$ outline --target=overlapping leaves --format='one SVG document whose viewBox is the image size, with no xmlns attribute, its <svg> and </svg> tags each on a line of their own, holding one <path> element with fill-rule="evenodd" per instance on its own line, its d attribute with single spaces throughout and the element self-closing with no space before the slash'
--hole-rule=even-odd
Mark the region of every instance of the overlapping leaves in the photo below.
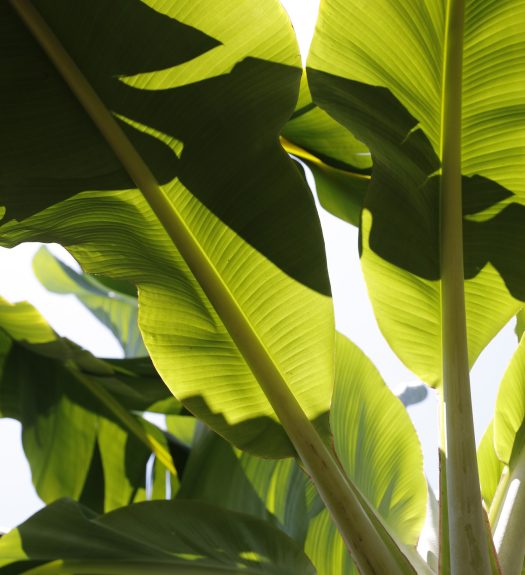
<svg viewBox="0 0 525 575">
<path fill-rule="evenodd" d="M 168 403 L 169 392 L 155 372 L 149 360 L 99 360 L 68 340 L 58 337 L 36 310 L 26 303 L 12 304 L 0 300 L 0 415 L 21 421 L 23 446 L 31 468 L 33 482 L 40 497 L 47 502 L 66 496 L 81 500 L 96 509 L 111 509 L 146 497 L 146 465 L 153 453 L 174 476 L 175 468 L 167 440 L 163 432 L 134 412 L 147 410 L 162 402 L 163 409 L 177 413 L 181 408 L 173 398 Z"/>
<path fill-rule="evenodd" d="M 195 499 L 212 503 L 220 501 L 221 507 L 234 511 L 241 511 L 268 521 L 281 529 L 303 546 L 309 521 L 322 507 L 312 485 L 295 460 L 270 460 L 257 457 L 238 451 L 214 433 L 201 427 L 194 442 L 177 497 L 183 499 Z"/>
<path fill-rule="evenodd" d="M 525 388 L 525 340 L 522 338 L 507 368 L 500 385 L 496 402 L 494 418 L 486 430 L 478 451 L 482 495 L 487 506 L 494 534 L 494 543 L 499 554 L 503 572 L 518 572 L 523 566 L 525 550 L 522 534 L 522 529 L 525 504 L 525 495 L 523 491 L 523 482 L 525 475 L 525 454 L 523 433 L 525 420 L 525 404 L 523 400 Z"/>
<path fill-rule="evenodd" d="M 366 191 L 370 182 L 371 160 L 369 150 L 349 132 L 313 102 L 307 83 L 306 73 L 303 73 L 297 105 L 293 114 L 282 130 L 283 145 L 288 152 L 301 159 L 312 172 L 315 181 L 316 193 L 323 207 L 338 217 L 354 225 L 358 225 Z"/>
<path fill-rule="evenodd" d="M 381 377 L 369 359 L 353 344 L 342 336 L 338 336 L 336 351 L 336 380 L 331 421 L 336 451 L 346 472 L 370 507 L 371 517 L 383 524 L 382 533 L 387 538 L 392 536 L 405 545 L 404 552 L 413 553 L 407 549 L 417 543 L 426 512 L 426 483 L 422 468 L 422 454 L 416 432 L 402 404 L 385 385 Z M 306 544 L 306 550 L 321 574 L 348 574 L 356 572 L 342 541 L 326 510 L 311 521 Z"/>
<path fill-rule="evenodd" d="M 432 0 L 395 3 L 381 0 L 342 3 L 328 0 L 323 3 L 309 59 L 309 82 L 315 101 L 370 148 L 374 163 L 372 182 L 366 195 L 362 223 L 362 262 L 374 308 L 383 333 L 400 358 L 426 382 L 434 386 L 440 382 L 439 255 L 439 225 L 438 194 L 441 157 L 442 83 L 443 72 L 445 1 Z M 481 350 L 521 306 L 525 296 L 525 268 L 519 263 L 525 219 L 523 161 L 525 157 L 525 43 L 522 32 L 525 25 L 525 3 L 521 0 L 481 3 L 466 1 L 463 74 L 463 143 L 462 148 L 466 294 L 470 363 L 474 362 Z"/>
<path fill-rule="evenodd" d="M 35 6 L 74 59 L 155 176 L 183 226 L 183 236 L 201 255 L 204 273 L 216 276 L 228 305 L 234 306 L 239 320 L 250 325 L 256 357 L 279 372 L 309 417 L 325 426 L 333 377 L 333 322 L 321 232 L 310 191 L 278 142 L 279 130 L 293 111 L 301 73 L 293 30 L 277 0 L 256 4 L 246 1 L 165 3 L 157 0 L 110 3 L 86 1 L 77 2 L 37 0 Z M 0 104 L 4 137 L 0 202 L 6 209 L 0 235 L 3 246 L 27 240 L 53 241 L 66 245 L 87 271 L 126 280 L 138 286 L 141 331 L 150 354 L 164 381 L 185 405 L 219 432 L 243 448 L 275 457 L 294 453 L 235 338 L 236 324 L 225 326 L 192 272 L 193 256 L 182 257 L 118 161 L 8 3 L 0 6 L 0 36 L 10 49 L 0 51 L 4 71 Z M 114 39 L 113 29 L 119 28 L 119 42 Z"/>
<path fill-rule="evenodd" d="M 79 273 L 52 255 L 46 247 L 41 247 L 33 259 L 33 269 L 37 279 L 50 291 L 59 294 L 73 294 L 104 325 L 112 332 L 122 347 L 125 357 L 142 357 L 147 355 L 138 326 L 138 306 L 135 289 L 131 286 L 124 285 L 109 281 L 109 286 L 91 276 Z"/>
</svg>

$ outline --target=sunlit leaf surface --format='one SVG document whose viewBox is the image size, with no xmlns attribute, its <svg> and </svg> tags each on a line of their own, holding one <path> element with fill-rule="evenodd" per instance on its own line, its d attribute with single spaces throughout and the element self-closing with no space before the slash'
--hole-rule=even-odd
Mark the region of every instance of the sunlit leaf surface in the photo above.
<svg viewBox="0 0 525 575">
<path fill-rule="evenodd" d="M 441 164 L 445 1 L 437 0 L 398 2 L 375 0 L 370 2 L 327 0 L 323 2 L 308 62 L 309 85 L 315 102 L 371 149 L 373 163 L 372 180 L 365 198 L 361 232 L 362 264 L 374 309 L 384 335 L 403 362 L 430 385 L 439 385 L 441 366 L 440 284 L 438 195 Z M 521 256 L 525 226 L 525 35 L 525 1 L 483 2 L 468 0 L 466 6 L 464 46 L 462 152 L 466 295 L 470 364 L 474 362 L 484 347 L 519 309 L 525 299 L 525 265 Z"/>
<path fill-rule="evenodd" d="M 108 3 L 103 0 L 35 0 L 35 5 L 118 122 L 160 184 L 181 224 L 182 237 L 197 250 L 183 259 L 113 153 L 8 3 L 0 5 L 0 62 L 8 72 L 0 94 L 2 176 L 0 182 L 0 204 L 6 207 L 0 234 L 1 245 L 13 245 L 30 239 L 64 244 L 87 271 L 138 285 L 140 327 L 148 352 L 164 381 L 185 406 L 238 446 L 266 456 L 292 456 L 293 450 L 253 373 L 253 361 L 276 369 L 310 418 L 326 429 L 333 380 L 333 318 L 322 236 L 314 202 L 304 180 L 279 143 L 279 131 L 294 110 L 301 76 L 298 49 L 290 22 L 278 0 L 216 2 L 209 0 L 175 2 L 124 0 Z M 221 290 L 220 303 L 234 308 L 236 316 L 227 329 L 192 272 L 195 266 Z M 238 347 L 246 342 L 236 334 L 239 322 L 248 322 L 251 336 L 249 366 Z"/>
</svg>

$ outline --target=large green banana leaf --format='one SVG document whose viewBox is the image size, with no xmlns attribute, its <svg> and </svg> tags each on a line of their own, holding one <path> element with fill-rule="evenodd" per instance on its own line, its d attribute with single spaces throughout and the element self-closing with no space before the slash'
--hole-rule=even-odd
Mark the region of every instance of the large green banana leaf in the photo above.
<svg viewBox="0 0 525 575">
<path fill-rule="evenodd" d="M 310 190 L 278 142 L 279 130 L 294 110 L 301 74 L 297 44 L 288 18 L 277 0 L 180 1 L 168 4 L 160 0 L 106 2 L 102 0 L 37 0 L 33 3 L 67 50 L 162 187 L 167 208 L 163 215 L 178 221 L 183 257 L 75 98 L 14 11 L 15 1 L 0 4 L 0 56 L 2 75 L 0 94 L 1 157 L 0 204 L 5 206 L 0 244 L 10 246 L 28 239 L 64 244 L 87 271 L 133 282 L 139 289 L 139 320 L 146 347 L 164 381 L 187 408 L 240 447 L 271 456 L 288 456 L 294 452 L 258 382 L 269 383 L 261 373 L 270 371 L 290 389 L 309 418 L 326 426 L 333 379 L 333 316 L 321 230 Z M 226 327 L 215 308 L 233 310 Z"/>
<path fill-rule="evenodd" d="M 153 452 L 174 475 L 175 469 L 169 443 L 163 432 L 136 414 L 134 410 L 143 411 L 160 402 L 166 408 L 171 407 L 166 400 L 168 391 L 147 361 L 99 360 L 69 341 L 58 337 L 35 309 L 27 303 L 10 304 L 0 299 L 0 416 L 16 418 L 22 425 L 22 440 L 25 453 L 31 468 L 33 482 L 40 497 L 47 503 L 66 496 L 84 501 L 96 509 L 107 510 L 145 498 L 146 465 Z M 90 492 L 97 481 L 102 487 L 96 495 Z M 177 402 L 172 398 L 171 411 L 180 411 Z"/>
<path fill-rule="evenodd" d="M 73 294 L 104 325 L 112 332 L 119 342 L 126 357 L 139 357 L 147 355 L 138 326 L 138 306 L 136 294 L 131 295 L 121 292 L 113 286 L 106 286 L 95 278 L 86 274 L 79 273 L 52 255 L 48 249 L 43 246 L 38 250 L 33 259 L 33 270 L 38 279 L 47 290 L 59 294 Z"/>
<path fill-rule="evenodd" d="M 336 378 L 331 419 L 335 449 L 346 472 L 388 533 L 402 544 L 402 550 L 413 558 L 426 513 L 427 486 L 423 471 L 422 452 L 416 432 L 403 405 L 387 387 L 371 361 L 349 340 L 339 334 L 336 349 Z M 343 541 L 325 509 L 310 523 L 305 548 L 321 575 L 346 575 L 358 573 L 346 551 Z"/>
<path fill-rule="evenodd" d="M 60 500 L 39 512 L 0 540 L 0 574 L 15 575 L 26 573 L 41 574 L 48 573 L 74 575 L 85 573 L 105 575 L 130 575 L 187 573 L 205 575 L 233 573 L 280 575 L 313 575 L 315 570 L 298 545 L 279 530 L 260 520 L 199 502 L 145 502 L 129 506 L 99 517 L 88 509 L 68 500 Z"/>
<path fill-rule="evenodd" d="M 508 465 L 519 456 L 520 452 L 523 448 L 522 430 L 525 420 L 525 339 L 522 338 L 507 368 L 500 385 L 496 402 L 493 426 L 494 447 L 499 460 Z"/>
<path fill-rule="evenodd" d="M 422 455 L 416 433 L 402 404 L 385 385 L 370 361 L 349 341 L 339 335 L 336 359 L 336 382 L 332 420 L 335 447 L 341 462 L 353 482 L 391 532 L 402 542 L 413 546 L 417 541 L 425 515 L 426 483 L 422 470 Z M 238 452 L 216 435 L 201 427 L 196 435 L 177 498 L 202 500 L 211 502 L 220 501 L 222 506 L 235 511 L 242 510 L 258 517 L 271 520 L 302 545 L 308 535 L 307 552 L 320 572 L 337 573 L 340 565 L 350 567 L 345 546 L 323 505 L 312 495 L 307 477 L 293 460 L 273 461 Z"/>
<path fill-rule="evenodd" d="M 370 148 L 373 160 L 373 177 L 365 199 L 361 230 L 362 264 L 376 316 L 386 338 L 404 363 L 430 385 L 439 385 L 441 368 L 440 282 L 438 197 L 442 149 L 443 88 L 446 2 L 442 0 L 411 0 L 396 3 L 388 0 L 352 1 L 325 0 L 321 5 L 317 27 L 308 61 L 308 78 L 314 101 Z M 525 236 L 525 34 L 525 1 L 484 2 L 465 0 L 465 15 L 462 96 L 462 156 L 466 297 L 470 365 L 496 333 L 516 313 L 525 299 L 525 268 L 521 252 Z"/>
</svg>

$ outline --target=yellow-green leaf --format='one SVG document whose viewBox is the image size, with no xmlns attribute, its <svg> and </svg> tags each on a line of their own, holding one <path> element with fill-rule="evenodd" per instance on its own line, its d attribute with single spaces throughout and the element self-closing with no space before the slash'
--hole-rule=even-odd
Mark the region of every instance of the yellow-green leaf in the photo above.
<svg viewBox="0 0 525 575">
<path fill-rule="evenodd" d="M 315 102 L 369 147 L 373 160 L 372 181 L 365 198 L 362 227 L 362 263 L 374 309 L 384 335 L 403 362 L 430 385 L 439 385 L 441 375 L 440 265 L 438 193 L 442 154 L 443 84 L 445 44 L 445 1 L 437 0 L 398 2 L 375 0 L 370 2 L 326 0 L 321 5 L 317 28 L 308 61 L 309 83 Z M 525 1 L 483 2 L 465 1 L 462 101 L 462 170 L 465 258 L 465 284 L 470 362 L 471 366 L 485 346 L 517 311 L 525 299 L 525 267 L 520 264 L 525 226 L 525 173 L 523 169 L 525 154 Z"/>
</svg>

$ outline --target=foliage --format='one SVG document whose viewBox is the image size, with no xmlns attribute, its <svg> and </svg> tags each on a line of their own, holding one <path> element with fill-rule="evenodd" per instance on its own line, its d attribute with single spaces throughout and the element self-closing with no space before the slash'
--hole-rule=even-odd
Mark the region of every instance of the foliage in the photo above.
<svg viewBox="0 0 525 575">
<path fill-rule="evenodd" d="M 525 301 L 525 269 L 522 263 L 525 130 L 525 1 L 425 0 L 322 1 L 306 72 L 302 71 L 293 29 L 278 0 L 182 0 L 171 3 L 155 0 L 11 0 L 0 4 L 1 77 L 0 104 L 0 244 L 8 248 L 25 241 L 59 242 L 77 258 L 85 273 L 74 272 L 42 249 L 33 261 L 36 274 L 50 291 L 74 294 L 121 342 L 125 360 L 100 359 L 58 336 L 30 304 L 0 301 L 0 416 L 19 419 L 35 487 L 48 506 L 0 540 L 0 573 L 179 573 L 462 574 L 521 573 L 525 543 L 520 527 L 525 513 L 523 440 L 525 367 L 522 341 L 502 382 L 493 421 L 475 455 L 468 371 L 480 353 Z M 373 307 L 383 334 L 402 361 L 441 397 L 439 525 L 425 523 L 427 491 L 418 439 L 407 413 L 366 356 L 335 330 L 323 238 L 305 170 L 311 170 L 321 205 L 360 231 L 361 261 Z M 428 531 L 441 542 L 422 559 L 415 549 Z M 166 430 L 149 422 L 147 412 L 165 415 Z"/>
</svg>

